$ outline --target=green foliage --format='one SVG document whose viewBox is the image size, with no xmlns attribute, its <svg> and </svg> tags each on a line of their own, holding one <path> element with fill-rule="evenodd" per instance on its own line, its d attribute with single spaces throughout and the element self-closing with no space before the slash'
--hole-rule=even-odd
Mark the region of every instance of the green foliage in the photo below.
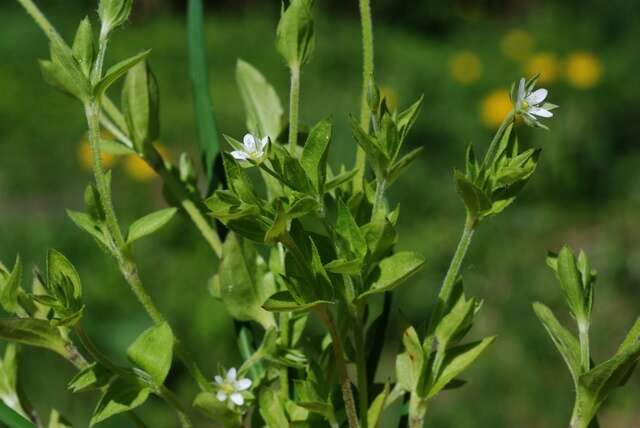
<svg viewBox="0 0 640 428">
<path fill-rule="evenodd" d="M 596 415 L 599 408 L 613 390 L 625 384 L 640 360 L 640 321 L 636 321 L 613 356 L 601 363 L 596 365 L 590 357 L 591 353 L 589 342 L 589 328 L 593 303 L 593 290 L 597 272 L 592 270 L 585 253 L 581 251 L 577 261 L 570 248 L 564 246 L 557 255 L 550 253 L 547 259 L 547 263 L 555 273 L 570 313 L 576 321 L 579 339 L 561 325 L 549 308 L 540 303 L 534 303 L 534 310 L 567 364 L 574 382 L 576 397 L 570 424 L 572 428 L 588 428 L 596 419 Z"/>
<path fill-rule="evenodd" d="M 127 74 L 123 88 L 122 95 L 122 110 L 126 120 L 129 133 L 135 148 L 138 152 L 143 153 L 145 145 L 150 144 L 158 138 L 159 132 L 159 97 L 157 81 L 148 64 L 146 61 L 141 61 L 130 69 Z"/>
<path fill-rule="evenodd" d="M 141 238 L 152 234 L 167 224 L 177 212 L 177 208 L 166 208 L 147 215 L 137 220 L 130 225 L 127 237 L 127 243 L 130 244 Z"/>
<path fill-rule="evenodd" d="M 167 377 L 172 364 L 174 341 L 174 337 L 170 327 L 166 322 L 157 326 L 152 327 L 141 334 L 127 350 L 127 355 L 130 361 L 149 375 L 152 381 L 156 385 L 162 385 Z"/>
<path fill-rule="evenodd" d="M 283 2 L 282 15 L 276 31 L 276 44 L 278 51 L 288 64 L 290 68 L 298 68 L 308 63 L 315 49 L 315 36 L 313 20 L 311 14 L 312 0 L 292 0 L 286 9 Z"/>
</svg>

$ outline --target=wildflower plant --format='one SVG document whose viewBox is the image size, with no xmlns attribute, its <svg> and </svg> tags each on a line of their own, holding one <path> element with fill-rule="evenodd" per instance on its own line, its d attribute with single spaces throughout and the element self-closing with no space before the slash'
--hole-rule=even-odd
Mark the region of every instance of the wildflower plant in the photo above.
<svg viewBox="0 0 640 428">
<path fill-rule="evenodd" d="M 159 89 L 145 51 L 105 68 L 104 60 L 110 39 L 129 17 L 133 0 L 99 0 L 97 34 L 89 17 L 81 21 L 72 44 L 67 44 L 31 0 L 18 0 L 44 31 L 50 41 L 50 58 L 39 62 L 45 79 L 80 103 L 87 119 L 95 180 L 86 187 L 83 211 L 68 211 L 69 218 L 110 257 L 153 324 L 126 349 L 129 364 L 116 364 L 96 347 L 82 323 L 86 314 L 81 279 L 69 258 L 50 249 L 44 270 L 35 269 L 31 285 L 26 286 L 20 257 L 11 269 L 0 264 L 0 304 L 13 317 L 0 320 L 0 337 L 10 342 L 0 365 L 0 396 L 6 407 L 0 415 L 13 428 L 43 424 L 19 388 L 17 357 L 20 346 L 35 346 L 56 352 L 79 370 L 68 386 L 72 394 L 95 390 L 101 393 L 90 422 L 91 426 L 124 412 L 136 426 L 146 426 L 135 411 L 154 395 L 174 409 L 181 427 L 193 427 L 194 411 L 228 427 L 253 426 L 286 427 L 292 426 L 379 427 L 392 404 L 402 400 L 409 428 L 422 427 L 429 405 L 442 391 L 464 385 L 460 376 L 494 340 L 493 336 L 474 341 L 464 340 L 482 306 L 482 300 L 466 295 L 460 270 L 473 236 L 480 224 L 512 204 L 535 171 L 541 150 L 521 147 L 515 130 L 522 124 L 544 128 L 537 118 L 551 116 L 544 89 L 535 90 L 536 78 L 520 81 L 512 95 L 513 105 L 481 159 L 470 144 L 462 171 L 454 171 L 454 183 L 467 213 L 463 231 L 426 326 L 411 326 L 401 331 L 403 347 L 395 358 L 395 375 L 379 385 L 374 380 L 389 323 L 392 292 L 424 267 L 425 260 L 418 252 L 397 250 L 400 207 L 389 203 L 387 192 L 422 153 L 422 146 L 409 151 L 406 146 L 424 103 L 422 96 L 403 110 L 391 110 L 374 81 L 372 24 L 368 0 L 359 0 L 363 34 L 363 84 L 359 118 L 349 117 L 354 142 L 341 141 L 357 150 L 355 167 L 328 165 L 328 154 L 334 142 L 333 119 L 324 117 L 302 133 L 298 118 L 301 72 L 313 57 L 316 39 L 312 0 L 292 0 L 283 4 L 275 44 L 290 73 L 288 118 L 276 91 L 255 67 L 239 59 L 235 74 L 246 113 L 246 135 L 225 137 L 231 150 L 220 151 L 210 108 L 202 50 L 201 3 L 191 0 L 189 7 L 191 73 L 205 176 L 199 178 L 195 165 L 184 153 L 176 166 L 161 156 L 154 144 L 159 136 Z M 159 230 L 177 214 L 186 216 L 199 231 L 220 263 L 210 283 L 211 294 L 222 301 L 235 321 L 242 365 L 215 374 L 203 373 L 147 292 L 137 266 L 134 244 Z M 139 157 L 160 175 L 169 207 L 140 218 L 123 231 L 117 217 L 111 187 L 111 173 L 104 170 L 101 153 L 112 151 Z M 165 384 L 169 372 L 175 364 L 183 364 L 199 391 L 194 397 L 180 397 Z M 115 82 L 123 81 L 119 107 L 110 99 Z M 72 426 L 53 410 L 49 427 Z M 222 163 L 222 178 L 215 179 L 216 158 Z M 323 325 L 320 335 L 308 327 L 315 322 Z M 571 280 L 590 281 L 588 271 Z M 637 361 L 637 355 L 626 353 L 625 362 Z M 209 187 L 204 193 L 198 184 L 205 179 Z M 106 142 L 103 131 L 114 137 Z"/>
</svg>

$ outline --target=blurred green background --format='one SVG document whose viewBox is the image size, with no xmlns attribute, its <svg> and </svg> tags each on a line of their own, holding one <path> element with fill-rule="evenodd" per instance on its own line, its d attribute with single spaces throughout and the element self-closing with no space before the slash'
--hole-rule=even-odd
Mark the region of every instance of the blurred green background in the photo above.
<svg viewBox="0 0 640 428">
<path fill-rule="evenodd" d="M 471 382 L 462 389 L 442 394 L 429 410 L 428 427 L 565 427 L 572 409 L 572 384 L 563 362 L 530 308 L 533 300 L 545 301 L 569 322 L 551 271 L 545 266 L 544 255 L 566 243 L 587 250 L 599 272 L 592 338 L 595 361 L 607 359 L 640 312 L 640 145 L 640 3 L 632 1 L 509 1 L 445 2 L 373 0 L 377 80 L 393 105 L 405 106 L 424 93 L 425 106 L 410 138 L 410 146 L 425 145 L 421 159 L 390 191 L 390 200 L 401 204 L 401 248 L 420 250 L 429 259 L 426 269 L 398 292 L 394 322 L 389 333 L 389 350 L 398 346 L 403 318 L 415 324 L 427 318 L 463 223 L 463 208 L 453 190 L 452 169 L 461 167 L 465 147 L 470 141 L 483 150 L 509 107 L 507 87 L 520 76 L 541 73 L 540 85 L 550 89 L 550 101 L 560 105 L 548 132 L 522 129 L 522 143 L 544 148 L 539 169 L 516 205 L 481 226 L 463 269 L 468 293 L 486 299 L 474 335 L 499 334 L 498 340 L 465 376 Z M 0 238 L 0 260 L 10 266 L 18 252 L 28 264 L 43 265 L 47 247 L 63 251 L 78 267 L 86 290 L 86 329 L 112 358 L 123 360 L 126 346 L 150 324 L 109 259 L 66 218 L 65 208 L 81 209 L 83 190 L 89 179 L 84 119 L 78 104 L 43 83 L 35 60 L 48 56 L 45 37 L 15 2 L 0 3 Z M 220 364 L 238 364 L 232 323 L 223 306 L 210 296 L 206 283 L 217 267 L 214 255 L 184 218 L 135 247 L 143 279 L 157 302 L 211 378 Z M 244 114 L 234 78 L 235 61 L 240 57 L 261 69 L 287 103 L 288 74 L 272 43 L 279 12 L 279 1 L 208 1 L 206 33 L 214 109 L 219 130 L 235 137 L 244 134 Z M 302 119 L 310 125 L 332 113 L 336 128 L 332 157 L 333 165 L 352 164 L 355 144 L 348 133 L 347 114 L 358 112 L 361 71 L 360 36 L 356 1 L 317 1 L 314 9 L 317 20 L 317 51 L 302 76 Z M 184 150 L 198 157 L 187 67 L 184 1 L 138 0 L 131 25 L 114 36 L 107 63 L 152 47 L 151 63 L 161 84 L 162 145 L 173 161 Z M 43 415 L 54 405 L 77 426 L 85 426 L 97 396 L 89 394 L 72 396 L 64 387 L 75 370 L 55 355 L 25 348 L 20 375 L 25 379 L 28 393 Z M 159 180 L 133 158 L 111 158 L 116 208 L 124 224 L 165 205 Z M 615 393 L 601 411 L 601 427 L 640 427 L 640 378 L 636 373 L 623 394 Z M 66 38 L 70 39 L 80 18 L 96 9 L 94 1 L 44 0 L 37 2 Z M 153 401 L 140 411 L 152 427 L 175 427 L 175 421 L 163 404 Z M 191 391 L 179 368 L 169 378 L 178 390 Z M 128 420 L 115 418 L 104 427 L 128 427 Z"/>
</svg>

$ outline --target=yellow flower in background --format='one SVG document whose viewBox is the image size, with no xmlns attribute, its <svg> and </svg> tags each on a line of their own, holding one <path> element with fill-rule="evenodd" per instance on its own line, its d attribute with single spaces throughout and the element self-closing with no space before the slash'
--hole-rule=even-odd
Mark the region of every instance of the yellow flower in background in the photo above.
<svg viewBox="0 0 640 428">
<path fill-rule="evenodd" d="M 125 160 L 124 166 L 126 171 L 131 178 L 137 181 L 146 182 L 151 180 L 155 178 L 157 174 L 144 160 L 137 155 L 128 155 Z"/>
<path fill-rule="evenodd" d="M 138 155 L 130 155 L 126 157 L 124 165 L 125 170 L 131 178 L 137 181 L 146 182 L 150 181 L 157 177 L 157 173 Z M 159 144 L 153 144 L 164 159 L 169 159 L 171 158 L 169 150 L 165 147 Z"/>
<path fill-rule="evenodd" d="M 504 54 L 508 57 L 517 60 L 523 60 L 527 58 L 533 49 L 534 43 L 533 37 L 527 32 L 521 29 L 513 29 L 503 35 L 501 42 L 501 48 Z"/>
<path fill-rule="evenodd" d="M 557 57 L 554 53 L 545 52 L 541 52 L 531 56 L 527 61 L 524 68 L 525 75 L 532 76 L 539 74 L 538 82 L 545 84 L 556 81 L 560 73 L 560 66 Z"/>
<path fill-rule="evenodd" d="M 566 60 L 566 77 L 569 83 L 573 86 L 582 89 L 587 89 L 596 85 L 600 79 L 602 72 L 602 65 L 600 60 L 595 54 L 584 51 L 578 51 L 569 55 Z"/>
<path fill-rule="evenodd" d="M 506 89 L 499 89 L 491 92 L 482 100 L 480 108 L 481 120 L 488 126 L 494 128 L 498 127 L 504 119 L 511 111 L 513 107 L 509 95 L 509 91 Z"/>
<path fill-rule="evenodd" d="M 83 168 L 87 170 L 91 170 L 93 166 L 93 157 L 90 145 L 85 139 L 79 145 L 77 154 L 79 163 Z M 104 168 L 110 168 L 115 165 L 116 159 L 113 155 L 108 153 L 102 152 L 101 154 L 102 164 Z"/>
<path fill-rule="evenodd" d="M 483 69 L 482 61 L 477 54 L 469 51 L 464 51 L 454 55 L 451 59 L 449 64 L 450 66 L 450 71 L 455 81 L 456 81 L 462 84 L 470 84 L 477 81 L 481 77 Z"/>
<path fill-rule="evenodd" d="M 398 101 L 398 97 L 396 93 L 393 88 L 387 85 L 381 85 L 379 88 L 381 97 L 385 97 L 387 107 L 390 111 L 394 111 L 397 107 Z"/>
</svg>

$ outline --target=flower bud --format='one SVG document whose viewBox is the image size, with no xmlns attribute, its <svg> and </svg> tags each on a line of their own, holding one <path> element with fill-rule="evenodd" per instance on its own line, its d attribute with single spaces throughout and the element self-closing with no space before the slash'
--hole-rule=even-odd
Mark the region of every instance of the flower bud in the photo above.
<svg viewBox="0 0 640 428">
<path fill-rule="evenodd" d="M 277 28 L 276 44 L 279 52 L 284 58 L 290 68 L 299 67 L 306 64 L 310 59 L 315 47 L 315 42 L 314 25 L 311 13 L 312 0 L 292 0 L 288 8 L 283 9 L 281 18 Z"/>
<path fill-rule="evenodd" d="M 102 23 L 101 37 L 105 37 L 112 31 L 126 22 L 129 17 L 132 8 L 133 0 L 100 0 L 98 11 L 99 16 Z"/>
</svg>

